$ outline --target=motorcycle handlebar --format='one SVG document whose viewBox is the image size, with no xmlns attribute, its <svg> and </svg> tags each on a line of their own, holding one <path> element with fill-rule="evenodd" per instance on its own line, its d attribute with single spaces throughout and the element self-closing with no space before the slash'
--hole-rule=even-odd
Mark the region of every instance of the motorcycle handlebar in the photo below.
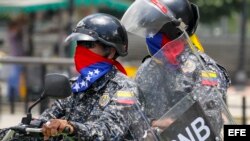
<svg viewBox="0 0 250 141">
<path fill-rule="evenodd" d="M 42 128 L 26 128 L 25 131 L 27 132 L 40 133 L 42 132 Z"/>
<path fill-rule="evenodd" d="M 42 128 L 32 128 L 20 126 L 16 126 L 11 128 L 10 129 L 21 132 L 25 132 L 28 133 L 26 132 L 33 133 L 42 133 Z M 67 127 L 63 130 L 63 133 L 70 134 L 70 129 L 71 128 Z"/>
<path fill-rule="evenodd" d="M 42 132 L 42 128 L 33 128 L 22 126 L 16 126 L 9 128 L 12 129 L 12 130 L 24 133 L 24 132 L 29 133 L 41 133 Z"/>
</svg>

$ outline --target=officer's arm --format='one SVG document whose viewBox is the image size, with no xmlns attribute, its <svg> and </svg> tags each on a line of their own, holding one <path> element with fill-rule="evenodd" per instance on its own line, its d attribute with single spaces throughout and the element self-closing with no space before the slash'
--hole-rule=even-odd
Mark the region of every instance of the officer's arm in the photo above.
<svg viewBox="0 0 250 141">
<path fill-rule="evenodd" d="M 81 137 L 81 140 L 122 140 L 129 130 L 129 128 L 132 122 L 135 123 L 137 119 L 133 117 L 139 118 L 139 116 L 134 114 L 139 114 L 136 110 L 135 103 L 132 102 L 134 101 L 127 101 L 127 103 L 124 101 L 118 101 L 112 100 L 108 105 L 104 107 L 103 111 L 99 113 L 96 115 L 91 115 L 89 120 L 83 124 L 78 122 L 69 122 L 74 126 L 75 136 Z M 137 102 L 137 99 L 136 101 L 133 102 Z"/>
<path fill-rule="evenodd" d="M 56 100 L 51 106 L 51 107 L 47 109 L 43 112 L 39 118 L 40 120 L 47 121 L 50 119 L 54 119 L 59 118 L 65 115 L 65 110 L 67 107 L 68 106 L 72 105 L 70 104 L 72 100 L 72 97 L 68 97 L 68 98 L 60 100 Z"/>
</svg>

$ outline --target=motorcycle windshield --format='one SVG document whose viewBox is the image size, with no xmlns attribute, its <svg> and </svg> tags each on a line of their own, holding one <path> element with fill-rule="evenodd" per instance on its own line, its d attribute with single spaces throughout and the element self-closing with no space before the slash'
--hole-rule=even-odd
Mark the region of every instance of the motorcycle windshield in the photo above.
<svg viewBox="0 0 250 141">
<path fill-rule="evenodd" d="M 121 22 L 125 27 L 127 31 L 140 36 L 142 37 L 146 37 L 150 36 L 151 37 L 157 33 L 163 25 L 169 22 L 173 21 L 174 16 L 173 15 L 170 9 L 164 5 L 163 4 L 162 0 L 136 0 L 128 9 L 125 13 L 121 20 Z"/>
<path fill-rule="evenodd" d="M 225 104 L 223 98 L 223 92 L 217 87 L 220 87 L 219 82 L 219 74 L 211 68 L 207 66 L 201 53 L 197 52 L 197 50 L 190 47 L 185 36 L 181 35 L 179 38 L 163 46 L 152 58 L 145 61 L 143 65 L 139 69 L 136 78 L 142 97 L 145 109 L 145 113 L 148 118 L 151 119 L 152 126 L 160 128 L 159 136 L 162 141 L 183 140 L 223 140 L 223 124 L 234 124 L 232 117 Z"/>
</svg>

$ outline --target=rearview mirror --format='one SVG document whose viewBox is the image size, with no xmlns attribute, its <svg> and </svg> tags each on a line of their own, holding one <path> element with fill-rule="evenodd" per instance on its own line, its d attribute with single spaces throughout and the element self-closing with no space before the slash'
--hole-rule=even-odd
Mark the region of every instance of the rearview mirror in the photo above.
<svg viewBox="0 0 250 141">
<path fill-rule="evenodd" d="M 67 97 L 71 95 L 71 88 L 69 80 L 65 75 L 53 73 L 54 74 L 50 74 L 46 75 L 45 79 L 44 96 L 47 97 L 58 99 L 62 99 Z"/>
</svg>

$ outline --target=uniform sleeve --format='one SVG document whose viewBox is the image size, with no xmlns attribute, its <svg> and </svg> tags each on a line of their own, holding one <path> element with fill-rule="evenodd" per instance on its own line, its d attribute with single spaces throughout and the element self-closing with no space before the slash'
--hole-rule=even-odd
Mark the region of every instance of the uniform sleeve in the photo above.
<svg viewBox="0 0 250 141">
<path fill-rule="evenodd" d="M 209 56 L 208 55 L 203 53 L 201 56 L 204 61 L 206 65 L 207 69 L 206 71 L 200 71 L 200 78 L 199 76 L 202 85 L 196 89 L 200 89 L 200 93 L 204 93 L 203 98 L 200 102 L 205 112 L 208 119 L 216 134 L 220 134 L 221 130 L 223 130 L 223 125 L 224 123 L 222 113 L 224 108 L 223 100 L 225 100 L 227 92 L 227 90 L 231 82 L 230 78 L 226 70 L 226 69 L 221 66 L 214 60 Z M 211 74 L 208 78 L 206 75 L 202 75 L 203 72 Z M 202 83 L 202 82 L 206 82 L 207 83 Z M 216 83 L 211 83 L 211 82 L 215 82 Z"/>
<path fill-rule="evenodd" d="M 0 140 L 2 140 L 6 134 L 8 130 L 7 128 L 3 128 L 5 129 L 0 129 Z"/>
<path fill-rule="evenodd" d="M 65 114 L 65 109 L 71 105 L 72 97 L 68 97 L 68 98 L 60 100 L 56 100 L 52 105 L 52 106 L 44 111 L 39 118 L 40 119 L 44 121 L 48 121 L 50 119 L 60 118 L 64 116 Z"/>
<path fill-rule="evenodd" d="M 138 103 L 133 103 L 131 102 L 133 101 L 127 101 L 127 103 L 125 101 L 116 101 L 112 100 L 103 110 L 103 111 L 98 113 L 98 111 L 96 115 L 91 115 L 89 120 L 83 124 L 78 122 L 70 122 L 75 128 L 76 131 L 74 135 L 81 139 L 79 140 L 124 140 L 124 137 L 128 138 L 127 134 L 131 135 L 131 139 L 136 139 L 139 135 L 137 134 L 142 134 L 143 131 L 140 132 L 140 131 L 134 128 L 136 127 L 139 129 L 143 129 L 139 127 L 139 123 L 141 116 L 137 109 Z M 130 102 L 132 103 L 127 104 Z"/>
</svg>

